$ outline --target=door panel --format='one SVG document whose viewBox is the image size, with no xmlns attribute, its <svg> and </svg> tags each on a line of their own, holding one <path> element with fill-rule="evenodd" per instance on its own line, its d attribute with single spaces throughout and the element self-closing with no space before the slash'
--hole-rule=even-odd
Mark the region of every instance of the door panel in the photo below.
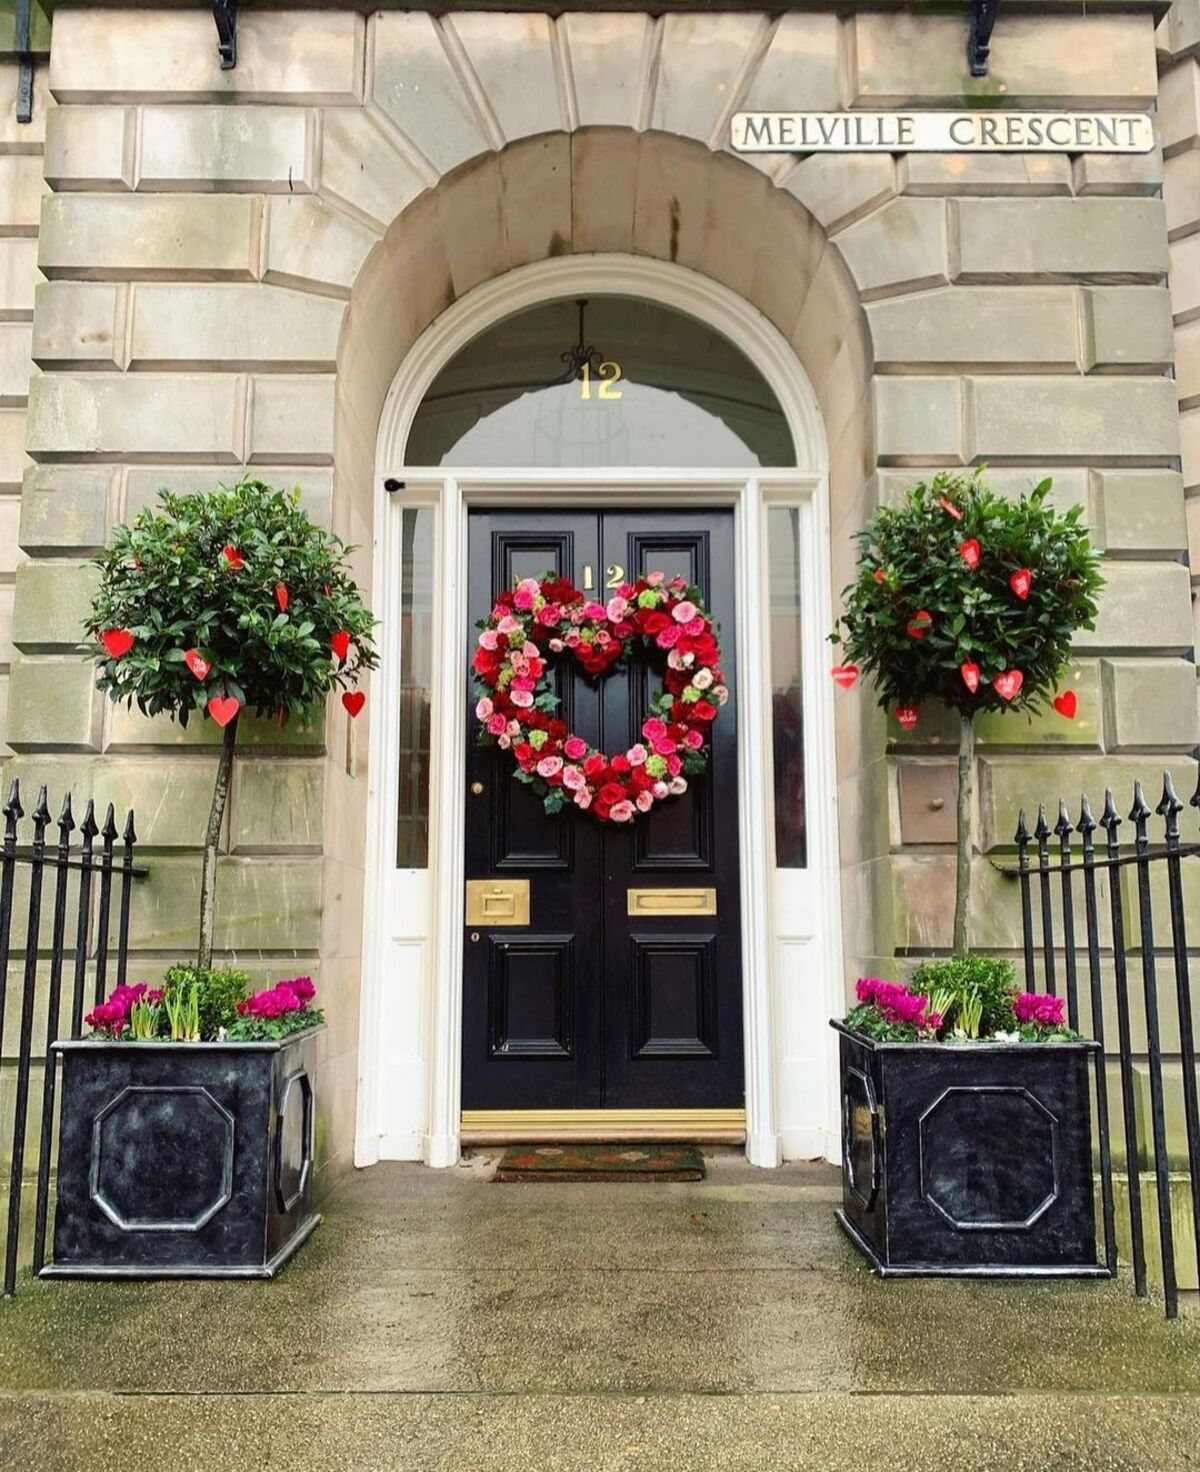
<svg viewBox="0 0 1200 1472">
<path fill-rule="evenodd" d="M 489 612 L 494 594 L 523 576 L 560 572 L 582 587 L 585 566 L 610 572 L 598 584 L 661 569 L 699 585 L 714 616 L 726 625 L 721 647 L 730 700 L 713 727 L 710 771 L 683 793 L 627 826 L 602 825 L 570 808 L 550 819 L 535 796 L 514 780 L 511 756 L 475 746 L 475 722 L 468 722 L 467 879 L 529 877 L 530 926 L 509 929 L 469 927 L 464 958 L 463 1105 L 465 1109 L 739 1107 L 743 1101 L 738 835 L 736 680 L 732 645 L 734 582 L 733 513 L 666 509 L 577 514 L 565 510 L 472 512 L 468 537 L 470 626 Z M 555 686 L 568 727 L 611 755 L 636 743 L 664 666 L 639 650 L 629 664 L 594 682 L 563 657 L 554 668 Z M 716 914 L 630 916 L 628 891 L 632 887 L 716 890 Z"/>
</svg>

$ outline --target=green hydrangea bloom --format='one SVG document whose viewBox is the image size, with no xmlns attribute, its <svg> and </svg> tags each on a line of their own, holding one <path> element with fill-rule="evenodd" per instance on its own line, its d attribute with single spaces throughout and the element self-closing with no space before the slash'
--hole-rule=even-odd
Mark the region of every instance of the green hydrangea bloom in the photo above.
<svg viewBox="0 0 1200 1472">
<path fill-rule="evenodd" d="M 637 603 L 639 607 L 647 609 L 653 608 L 657 606 L 660 600 L 660 595 L 656 589 L 647 589 L 638 595 Z"/>
<path fill-rule="evenodd" d="M 701 697 L 701 692 L 693 686 L 689 685 L 682 690 L 681 699 L 686 703 L 696 703 Z"/>
<path fill-rule="evenodd" d="M 647 758 L 645 766 L 648 773 L 656 778 L 665 777 L 668 769 L 665 758 L 658 755 L 652 755 Z"/>
<path fill-rule="evenodd" d="M 535 729 L 530 732 L 528 737 L 529 743 L 535 750 L 540 750 L 548 738 L 547 732 L 541 729 Z"/>
</svg>

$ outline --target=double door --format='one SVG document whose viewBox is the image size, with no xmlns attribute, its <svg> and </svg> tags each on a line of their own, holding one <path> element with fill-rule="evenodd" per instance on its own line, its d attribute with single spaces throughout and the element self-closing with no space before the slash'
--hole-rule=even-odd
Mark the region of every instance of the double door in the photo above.
<svg viewBox="0 0 1200 1472">
<path fill-rule="evenodd" d="M 468 628 L 489 614 L 496 593 L 524 577 L 556 573 L 603 602 L 607 587 L 658 570 L 698 586 L 716 623 L 730 698 L 711 728 L 709 769 L 682 793 L 623 825 L 603 824 L 573 806 L 548 817 L 539 798 L 515 780 L 512 753 L 477 746 L 474 718 L 467 723 L 466 880 L 485 881 L 488 891 L 517 896 L 504 924 L 468 918 L 463 971 L 462 1105 L 465 1110 L 738 1108 L 744 1103 L 742 1021 L 733 512 L 668 508 L 583 513 L 556 509 L 471 511 L 468 530 Z M 559 656 L 550 676 L 567 727 L 611 757 L 636 743 L 661 681 L 665 656 L 636 642 L 631 658 L 596 680 L 565 654 Z"/>
</svg>

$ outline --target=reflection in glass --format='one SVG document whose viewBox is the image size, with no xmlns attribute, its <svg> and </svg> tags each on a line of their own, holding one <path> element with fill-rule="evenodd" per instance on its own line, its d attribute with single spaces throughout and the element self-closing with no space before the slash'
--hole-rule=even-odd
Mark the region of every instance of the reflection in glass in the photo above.
<svg viewBox="0 0 1200 1472">
<path fill-rule="evenodd" d="M 770 387 L 739 349 L 696 319 L 642 299 L 597 295 L 584 304 L 570 297 L 528 309 L 488 329 L 461 351 L 435 379 L 414 420 L 405 455 L 407 465 L 471 467 L 754 467 L 794 465 L 794 450 L 781 407 Z"/>
<path fill-rule="evenodd" d="M 432 599 L 434 507 L 405 507 L 401 513 L 401 590 L 398 818 L 396 865 L 401 868 L 424 868 L 428 867 L 430 782 L 430 716 L 433 644 Z"/>
<path fill-rule="evenodd" d="M 799 512 L 797 508 L 772 507 L 767 510 L 767 539 L 769 566 L 769 631 L 773 724 L 773 759 L 776 867 L 801 869 L 807 866 L 804 772 L 802 679 L 801 562 Z"/>
</svg>

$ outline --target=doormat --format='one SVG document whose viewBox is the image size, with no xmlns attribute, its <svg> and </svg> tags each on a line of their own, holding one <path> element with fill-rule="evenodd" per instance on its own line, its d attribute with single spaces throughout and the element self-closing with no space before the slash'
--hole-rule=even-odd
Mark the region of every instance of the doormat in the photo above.
<svg viewBox="0 0 1200 1472">
<path fill-rule="evenodd" d="M 705 1179 L 704 1159 L 695 1144 L 617 1144 L 513 1146 L 506 1149 L 498 1164 L 493 1179 L 498 1182 L 589 1182 L 638 1181 L 689 1182 Z"/>
</svg>

